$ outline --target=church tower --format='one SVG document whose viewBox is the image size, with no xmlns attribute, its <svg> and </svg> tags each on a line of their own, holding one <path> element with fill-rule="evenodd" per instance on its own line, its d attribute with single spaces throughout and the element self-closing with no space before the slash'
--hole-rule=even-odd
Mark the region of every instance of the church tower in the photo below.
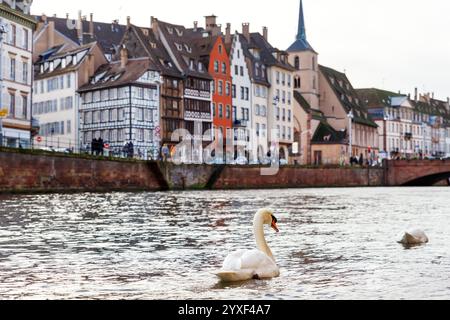
<svg viewBox="0 0 450 320">
<path fill-rule="evenodd" d="M 314 109 L 319 110 L 319 78 L 318 55 L 314 50 L 307 40 L 303 8 L 303 1 L 300 0 L 298 31 L 295 42 L 287 49 L 290 64 L 295 67 L 294 86 L 295 91 L 299 92 L 310 105 Z"/>
</svg>

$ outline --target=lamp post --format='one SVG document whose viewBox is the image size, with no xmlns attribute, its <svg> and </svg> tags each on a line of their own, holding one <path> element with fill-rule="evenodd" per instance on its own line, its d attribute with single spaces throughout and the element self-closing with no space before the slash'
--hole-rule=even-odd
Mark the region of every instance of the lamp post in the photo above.
<svg viewBox="0 0 450 320">
<path fill-rule="evenodd" d="M 7 34 L 7 27 L 1 20 L 0 22 L 0 109 L 4 108 L 3 107 L 3 72 L 2 68 L 3 50 L 3 42 L 5 34 Z M 0 115 L 0 146 L 3 146 L 3 129 L 2 118 Z"/>
<path fill-rule="evenodd" d="M 353 145 L 353 141 L 352 143 L 353 137 L 353 128 L 352 128 L 354 116 L 353 110 L 350 110 L 349 114 L 347 116 L 349 120 L 349 157 L 350 159 L 353 155 L 353 150 L 352 152 Z"/>
</svg>

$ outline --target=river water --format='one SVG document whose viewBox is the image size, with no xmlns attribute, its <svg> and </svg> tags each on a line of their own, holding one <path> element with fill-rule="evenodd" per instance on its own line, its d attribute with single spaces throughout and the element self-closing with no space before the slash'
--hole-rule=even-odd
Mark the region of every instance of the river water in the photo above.
<svg viewBox="0 0 450 320">
<path fill-rule="evenodd" d="M 198 192 L 75 194 L 0 196 L 0 299 L 443 299 L 450 299 L 450 188 L 367 188 L 363 189 L 309 189 Z M 266 228 L 267 238 L 282 272 L 281 277 L 267 281 L 252 281 L 230 285 L 220 284 L 213 273 L 220 268 L 227 254 L 235 250 L 255 247 L 251 224 L 255 211 L 263 207 L 274 208 L 281 232 L 277 234 Z M 396 242 L 398 234 L 410 226 L 418 226 L 426 231 L 431 241 L 425 246 L 406 248 Z"/>
</svg>

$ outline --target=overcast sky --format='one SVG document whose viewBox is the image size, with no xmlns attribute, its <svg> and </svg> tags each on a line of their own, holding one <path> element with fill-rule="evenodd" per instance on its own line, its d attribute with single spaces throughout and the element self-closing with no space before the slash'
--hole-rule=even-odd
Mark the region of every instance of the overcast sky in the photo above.
<svg viewBox="0 0 450 320">
<path fill-rule="evenodd" d="M 355 87 L 377 87 L 397 92 L 412 93 L 417 86 L 420 92 L 435 92 L 436 98 L 445 100 L 450 94 L 450 1 L 443 0 L 304 0 L 305 16 L 308 40 L 316 51 L 320 54 L 319 63 L 346 72 Z M 96 21 L 110 22 L 117 18 L 124 24 L 128 15 L 132 17 L 132 23 L 144 26 L 150 25 L 150 16 L 154 16 L 164 21 L 191 26 L 196 19 L 204 26 L 204 15 L 214 14 L 218 16 L 218 23 L 224 26 L 228 22 L 232 23 L 232 29 L 241 30 L 241 22 L 249 22 L 252 32 L 259 31 L 266 25 L 269 29 L 269 40 L 275 48 L 286 49 L 295 39 L 297 27 L 299 0 L 232 0 L 222 1 L 200 0 L 166 0 L 160 1 L 122 0 L 82 0 L 72 1 L 34 0 L 32 11 L 35 14 L 57 15 L 63 18 L 68 12 L 74 19 L 80 9 L 85 16 L 92 12 Z"/>
</svg>

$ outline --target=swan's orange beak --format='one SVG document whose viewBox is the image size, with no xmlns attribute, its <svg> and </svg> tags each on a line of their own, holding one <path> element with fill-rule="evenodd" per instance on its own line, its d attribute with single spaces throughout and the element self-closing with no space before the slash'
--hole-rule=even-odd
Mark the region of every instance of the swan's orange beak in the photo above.
<svg viewBox="0 0 450 320">
<path fill-rule="evenodd" d="M 271 226 L 275 231 L 275 232 L 279 233 L 280 232 L 278 228 L 277 223 L 275 220 L 273 220 Z"/>
</svg>

